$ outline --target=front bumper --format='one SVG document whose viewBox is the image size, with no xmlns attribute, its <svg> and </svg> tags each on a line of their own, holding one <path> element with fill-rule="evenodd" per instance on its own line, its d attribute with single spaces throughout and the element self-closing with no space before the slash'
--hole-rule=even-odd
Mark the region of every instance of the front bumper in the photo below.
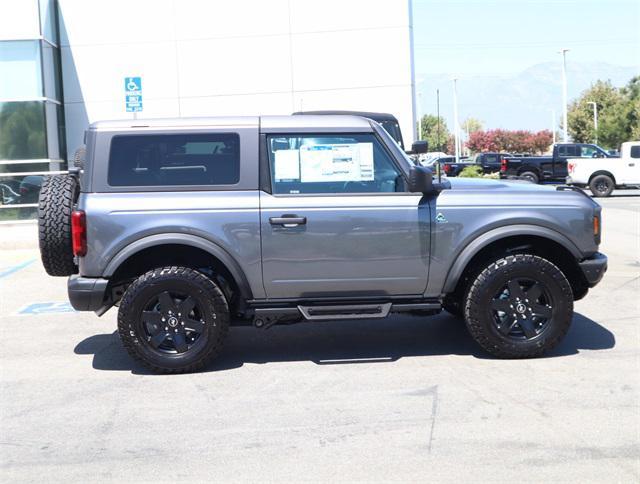
<svg viewBox="0 0 640 484">
<path fill-rule="evenodd" d="M 599 283 L 603 277 L 608 267 L 608 260 L 606 255 L 599 252 L 588 258 L 578 263 L 580 267 L 589 286 L 589 287 L 593 287 Z"/>
<path fill-rule="evenodd" d="M 71 275 L 68 280 L 68 297 L 73 308 L 78 311 L 96 311 L 104 305 L 104 298 L 108 282 L 108 279 L 98 278 L 89 278 L 76 275 Z"/>
</svg>

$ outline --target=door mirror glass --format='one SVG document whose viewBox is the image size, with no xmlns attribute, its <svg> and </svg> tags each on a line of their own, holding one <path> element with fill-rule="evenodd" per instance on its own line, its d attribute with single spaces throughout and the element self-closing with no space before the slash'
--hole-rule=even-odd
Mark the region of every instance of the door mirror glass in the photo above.
<svg viewBox="0 0 640 484">
<path fill-rule="evenodd" d="M 425 193 L 425 194 L 434 192 L 432 173 L 430 169 L 419 165 L 415 165 L 411 167 L 409 175 L 409 191 L 412 192 Z"/>
</svg>

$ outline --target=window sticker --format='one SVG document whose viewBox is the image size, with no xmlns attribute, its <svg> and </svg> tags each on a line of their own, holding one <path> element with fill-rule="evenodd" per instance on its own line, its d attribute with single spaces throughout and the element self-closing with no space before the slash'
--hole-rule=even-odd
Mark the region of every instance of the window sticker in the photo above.
<svg viewBox="0 0 640 484">
<path fill-rule="evenodd" d="M 299 150 L 295 149 L 290 150 L 279 150 L 275 152 L 275 181 L 290 180 L 300 180 Z"/>
<path fill-rule="evenodd" d="M 332 144 L 304 145 L 300 147 L 300 162 L 301 168 L 300 179 L 302 183 L 318 182 L 374 181 L 373 148 L 373 143 L 355 143 L 353 144 Z"/>
</svg>

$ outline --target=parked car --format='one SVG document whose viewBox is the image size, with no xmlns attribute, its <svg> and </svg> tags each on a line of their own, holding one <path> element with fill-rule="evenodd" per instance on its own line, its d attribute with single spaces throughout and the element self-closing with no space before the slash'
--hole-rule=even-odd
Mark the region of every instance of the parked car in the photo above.
<svg viewBox="0 0 640 484">
<path fill-rule="evenodd" d="M 444 173 L 448 176 L 458 176 L 463 169 L 469 166 L 479 166 L 482 170 L 482 174 L 489 174 L 498 172 L 501 167 L 501 161 L 505 158 L 513 155 L 506 153 L 486 152 L 488 153 L 479 153 L 475 155 L 473 159 L 460 159 L 458 163 L 455 162 L 455 157 L 449 157 L 453 160 L 448 160 L 441 162 L 441 165 Z"/>
<path fill-rule="evenodd" d="M 566 179 L 566 184 L 589 188 L 595 197 L 606 197 L 610 195 L 614 188 L 634 188 L 640 186 L 640 141 L 623 143 L 621 149 L 621 157 L 604 160 L 600 158 L 573 158 L 568 160 L 568 175 Z"/>
<path fill-rule="evenodd" d="M 542 181 L 549 181 L 564 182 L 567 176 L 567 159 L 572 158 L 611 158 L 611 156 L 603 149 L 596 145 L 579 143 L 559 143 L 554 145 L 552 156 L 541 156 L 519 157 L 503 158 L 501 162 L 500 174 L 500 178 L 519 177 L 530 181 L 534 183 L 538 183 Z"/>
<path fill-rule="evenodd" d="M 82 170 L 73 168 L 71 174 L 47 177 L 41 188 L 39 212 L 40 251 L 45 269 L 50 275 L 67 276 L 70 302 L 76 310 L 102 313 L 118 305 L 118 334 L 129 355 L 155 371 L 173 373 L 199 370 L 220 353 L 229 325 L 249 324 L 265 329 L 277 323 L 366 320 L 402 313 L 422 317 L 439 313 L 442 308 L 465 320 L 470 334 L 488 353 L 505 358 L 536 357 L 559 344 L 572 322 L 573 304 L 602 279 L 608 258 L 599 252 L 601 207 L 582 191 L 492 180 L 451 179 L 436 183 L 430 170 L 412 163 L 394 140 L 375 120 L 352 116 L 265 116 L 261 117 L 145 120 L 145 128 L 130 120 L 93 123 L 88 129 L 86 158 Z"/>
<path fill-rule="evenodd" d="M 42 183 L 43 179 L 43 175 L 28 175 L 23 178 L 20 183 L 19 189 L 21 197 L 20 198 L 20 203 L 38 203 L 38 196 Z"/>
</svg>

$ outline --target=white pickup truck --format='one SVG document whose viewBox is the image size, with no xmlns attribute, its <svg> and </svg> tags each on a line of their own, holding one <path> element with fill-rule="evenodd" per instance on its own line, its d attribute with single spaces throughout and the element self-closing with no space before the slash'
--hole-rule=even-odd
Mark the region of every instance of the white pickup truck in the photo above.
<svg viewBox="0 0 640 484">
<path fill-rule="evenodd" d="M 606 197 L 610 195 L 614 188 L 623 188 L 640 187 L 640 141 L 622 143 L 620 158 L 572 158 L 567 160 L 568 175 L 566 179 L 567 184 L 582 187 L 589 187 L 594 197 Z"/>
</svg>

